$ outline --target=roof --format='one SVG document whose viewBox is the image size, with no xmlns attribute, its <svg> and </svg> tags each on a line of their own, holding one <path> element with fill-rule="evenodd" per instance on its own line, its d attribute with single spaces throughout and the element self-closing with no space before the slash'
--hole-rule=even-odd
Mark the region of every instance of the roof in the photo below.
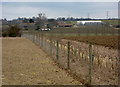
<svg viewBox="0 0 120 87">
<path fill-rule="evenodd" d="M 25 24 L 34 25 L 36 23 L 22 23 Z"/>
<path fill-rule="evenodd" d="M 63 26 L 68 25 L 73 25 L 71 24 L 58 24 L 61 25 L 65 25 Z"/>
<path fill-rule="evenodd" d="M 103 21 L 77 21 L 77 23 L 83 23 L 81 24 L 90 23 L 101 23 Z"/>
</svg>

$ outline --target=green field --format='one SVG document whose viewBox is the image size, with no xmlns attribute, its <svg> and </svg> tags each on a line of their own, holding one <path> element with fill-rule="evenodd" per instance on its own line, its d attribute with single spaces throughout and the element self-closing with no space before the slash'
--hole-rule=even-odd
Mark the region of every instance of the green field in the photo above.
<svg viewBox="0 0 120 87">
<path fill-rule="evenodd" d="M 118 20 L 117 19 L 115 20 L 100 20 L 108 24 L 113 25 L 118 25 Z M 66 23 L 71 24 L 76 24 L 78 22 L 76 21 L 66 21 Z M 82 21 L 84 21 L 83 19 Z M 91 21 L 92 21 L 92 20 L 91 19 Z M 99 20 L 98 19 L 98 21 L 99 21 Z"/>
<path fill-rule="evenodd" d="M 118 25 L 118 20 L 102 20 L 102 21 L 111 25 Z"/>
</svg>

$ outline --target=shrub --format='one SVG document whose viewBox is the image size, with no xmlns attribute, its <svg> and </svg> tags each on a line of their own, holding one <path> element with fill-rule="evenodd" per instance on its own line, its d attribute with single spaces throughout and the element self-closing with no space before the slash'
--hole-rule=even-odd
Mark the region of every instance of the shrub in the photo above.
<svg viewBox="0 0 120 87">
<path fill-rule="evenodd" d="M 6 30 L 8 31 L 2 32 L 2 36 L 5 37 L 7 36 L 12 37 L 20 37 L 21 35 L 20 28 L 16 25 L 12 26 L 8 26 L 10 27 Z"/>
<path fill-rule="evenodd" d="M 6 32 L 2 32 L 2 36 L 5 37 L 9 36 L 8 35 L 8 33 Z"/>
</svg>

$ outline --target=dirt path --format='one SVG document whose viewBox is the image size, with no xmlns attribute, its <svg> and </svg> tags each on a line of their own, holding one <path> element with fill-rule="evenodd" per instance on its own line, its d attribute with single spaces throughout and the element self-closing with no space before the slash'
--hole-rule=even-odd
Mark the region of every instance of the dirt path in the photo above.
<svg viewBox="0 0 120 87">
<path fill-rule="evenodd" d="M 55 64 L 53 60 L 46 54 L 37 46 L 29 40 L 28 40 L 24 38 L 4 38 L 3 41 L 3 45 L 2 52 L 3 50 L 2 71 L 2 79 L 3 85 L 38 85 L 79 85 L 77 84 L 81 85 L 82 84 L 71 77 L 63 70 L 59 68 Z"/>
</svg>

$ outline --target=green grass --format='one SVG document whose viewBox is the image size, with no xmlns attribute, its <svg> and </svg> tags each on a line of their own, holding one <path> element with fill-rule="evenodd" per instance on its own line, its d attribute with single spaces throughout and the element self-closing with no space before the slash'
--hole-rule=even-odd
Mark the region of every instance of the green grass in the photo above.
<svg viewBox="0 0 120 87">
<path fill-rule="evenodd" d="M 118 25 L 118 20 L 102 20 L 103 22 L 113 25 Z"/>
<path fill-rule="evenodd" d="M 109 24 L 114 25 L 118 25 L 118 20 L 117 19 L 115 20 L 100 20 L 102 21 Z M 76 24 L 78 22 L 76 21 L 66 21 L 66 23 L 71 24 Z"/>
<path fill-rule="evenodd" d="M 76 21 L 66 21 L 66 23 L 71 24 L 76 24 L 78 22 Z"/>
</svg>

